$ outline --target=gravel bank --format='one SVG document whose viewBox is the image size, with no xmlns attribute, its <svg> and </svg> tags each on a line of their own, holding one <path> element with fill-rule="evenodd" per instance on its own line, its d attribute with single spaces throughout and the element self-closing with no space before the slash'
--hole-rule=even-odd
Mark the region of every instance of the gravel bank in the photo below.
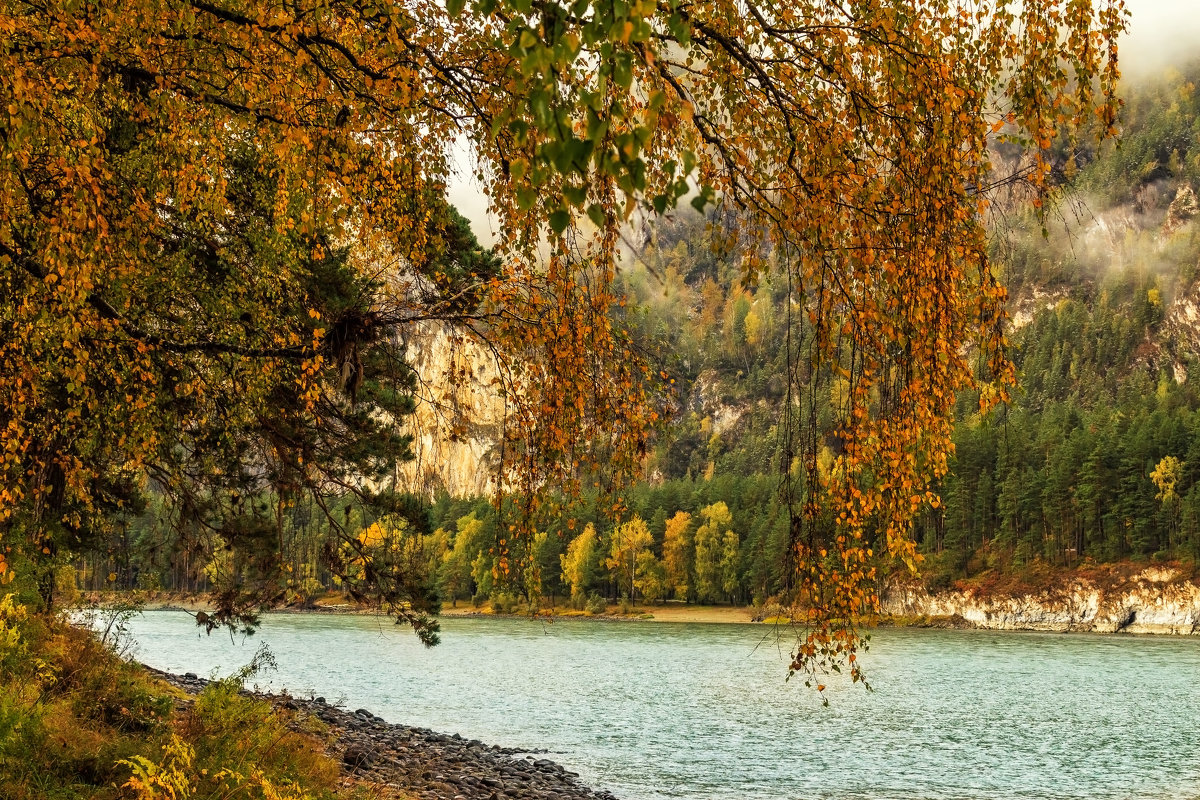
<svg viewBox="0 0 1200 800">
<path fill-rule="evenodd" d="M 453 735 L 445 735 L 425 729 L 389 723 L 365 709 L 350 711 L 330 704 L 320 697 L 309 700 L 281 695 L 257 695 L 263 699 L 296 712 L 299 716 L 310 715 L 329 725 L 331 735 L 327 752 L 341 763 L 345 774 L 402 790 L 423 800 L 618 800 L 607 791 L 596 791 L 579 783 L 578 774 L 534 753 L 491 745 Z M 176 675 L 149 668 L 155 675 L 194 695 L 210 682 L 191 673 Z"/>
</svg>

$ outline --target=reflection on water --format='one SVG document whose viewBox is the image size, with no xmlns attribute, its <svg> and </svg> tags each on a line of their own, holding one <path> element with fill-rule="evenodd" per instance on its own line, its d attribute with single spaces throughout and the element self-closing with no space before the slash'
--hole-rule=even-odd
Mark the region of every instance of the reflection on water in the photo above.
<svg viewBox="0 0 1200 800">
<path fill-rule="evenodd" d="M 270 645 L 280 669 L 260 683 L 368 708 L 387 719 L 509 746 L 549 749 L 557 761 L 581 773 L 587 782 L 629 800 L 676 798 L 727 800 L 814 798 L 1029 798 L 1200 798 L 1200 641 L 1179 639 L 952 631 L 879 631 L 865 660 L 875 692 L 830 681 L 828 709 L 798 682 L 785 682 L 789 642 L 762 626 L 446 619 L 442 645 L 428 651 L 405 629 L 374 617 L 269 615 L 255 638 L 231 641 L 228 635 L 199 636 L 187 614 L 149 611 L 133 624 L 142 661 L 168 671 L 227 674 L 248 662 L 261 642 Z"/>
</svg>

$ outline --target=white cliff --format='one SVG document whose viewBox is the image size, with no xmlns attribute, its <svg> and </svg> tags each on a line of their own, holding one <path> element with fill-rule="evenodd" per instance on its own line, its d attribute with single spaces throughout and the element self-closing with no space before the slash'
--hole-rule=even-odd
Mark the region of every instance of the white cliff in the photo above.
<svg viewBox="0 0 1200 800">
<path fill-rule="evenodd" d="M 1084 578 L 1077 578 L 1055 589 L 1019 595 L 986 597 L 968 589 L 957 589 L 931 594 L 922 587 L 911 585 L 891 585 L 882 593 L 881 608 L 884 615 L 941 618 L 959 617 L 976 627 L 997 630 L 1074 631 L 1105 633 L 1120 632 L 1189 635 L 1200 633 L 1200 586 L 1190 580 L 1183 579 L 1177 570 L 1170 568 L 1149 568 L 1123 581 L 1101 585 Z"/>
</svg>

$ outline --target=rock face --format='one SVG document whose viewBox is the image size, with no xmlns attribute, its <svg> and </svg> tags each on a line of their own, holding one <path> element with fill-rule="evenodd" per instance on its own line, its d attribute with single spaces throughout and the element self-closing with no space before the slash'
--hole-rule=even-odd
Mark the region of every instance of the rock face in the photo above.
<svg viewBox="0 0 1200 800">
<path fill-rule="evenodd" d="M 493 489 L 497 445 L 500 440 L 504 405 L 492 381 L 499 379 L 495 363 L 479 345 L 444 328 L 431 328 L 412 334 L 407 344 L 411 363 L 419 377 L 420 388 L 414 413 L 405 426 L 413 435 L 412 448 L 414 459 L 398 466 L 398 478 L 413 490 L 431 495 L 441 488 L 456 496 L 472 496 L 489 493 Z"/>
<path fill-rule="evenodd" d="M 486 745 L 478 740 L 467 740 L 458 735 L 443 735 L 426 729 L 388 723 L 364 708 L 352 712 L 326 703 L 323 697 L 310 700 L 276 695 L 257 695 L 261 698 L 292 711 L 297 727 L 304 728 L 304 719 L 317 718 L 330 727 L 328 754 L 342 763 L 345 773 L 424 800 L 617 800 L 609 792 L 593 790 L 578 782 L 578 775 L 553 762 L 521 750 Z M 201 691 L 208 681 L 192 676 L 179 676 L 150 669 L 165 680 L 192 694 Z"/>
<path fill-rule="evenodd" d="M 1053 590 L 1018 596 L 998 597 L 980 597 L 968 590 L 952 590 L 931 595 L 923 587 L 894 585 L 886 589 L 881 598 L 881 608 L 884 614 L 912 617 L 917 616 L 944 617 L 959 616 L 976 627 L 1001 630 L 1073 631 L 1107 633 L 1119 632 L 1188 635 L 1200 634 L 1200 586 L 1180 579 L 1174 569 L 1147 569 L 1117 587 L 1101 587 L 1084 580 Z"/>
<path fill-rule="evenodd" d="M 1168 234 L 1180 229 L 1200 213 L 1200 204 L 1192 187 L 1186 184 L 1179 187 L 1175 197 L 1168 208 L 1166 219 L 1163 225 L 1163 232 Z"/>
</svg>

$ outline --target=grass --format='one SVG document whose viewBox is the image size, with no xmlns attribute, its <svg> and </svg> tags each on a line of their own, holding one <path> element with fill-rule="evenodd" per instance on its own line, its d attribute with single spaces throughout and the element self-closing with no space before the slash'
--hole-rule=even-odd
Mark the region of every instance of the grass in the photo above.
<svg viewBox="0 0 1200 800">
<path fill-rule="evenodd" d="M 0 601 L 0 796 L 8 800 L 126 800 L 324 800 L 338 797 L 356 800 L 407 800 L 402 793 L 372 784 L 341 779 L 337 763 L 324 754 L 323 730 L 299 731 L 289 712 L 239 693 L 244 675 L 213 683 L 189 705 L 183 694 L 117 654 L 111 645 L 63 620 L 30 614 L 9 596 Z"/>
<path fill-rule="evenodd" d="M 1196 563 L 1189 561 L 1151 563 L 1131 561 L 1097 563 L 1087 559 L 1071 567 L 1053 566 L 1042 560 L 1035 560 L 1018 567 L 981 564 L 969 578 L 955 578 L 949 575 L 935 559 L 931 559 L 923 577 L 925 588 L 932 592 L 958 591 L 975 598 L 1007 598 L 1044 595 L 1054 596 L 1070 593 L 1077 585 L 1097 589 L 1106 594 L 1116 594 L 1136 588 L 1149 572 L 1169 574 L 1166 585 L 1196 582 L 1200 572 Z"/>
</svg>

